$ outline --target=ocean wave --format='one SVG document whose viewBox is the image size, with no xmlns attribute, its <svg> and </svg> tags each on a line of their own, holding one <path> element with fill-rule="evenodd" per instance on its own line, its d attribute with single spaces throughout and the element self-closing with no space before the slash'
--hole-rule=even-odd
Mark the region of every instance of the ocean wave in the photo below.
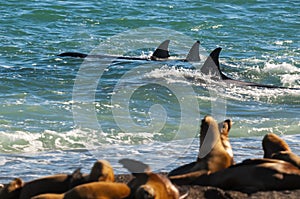
<svg viewBox="0 0 300 199">
<path fill-rule="evenodd" d="M 281 101 L 285 101 L 289 103 L 295 100 L 295 103 L 298 103 L 298 99 L 300 94 L 300 91 L 296 90 L 282 89 L 273 89 L 254 87 L 234 85 L 232 84 L 226 84 L 225 82 L 219 81 L 211 80 L 209 76 L 203 75 L 200 71 L 187 69 L 178 69 L 174 67 L 166 67 L 166 66 L 159 69 L 156 69 L 145 75 L 149 78 L 163 79 L 170 83 L 182 83 L 187 85 L 191 85 L 199 86 L 203 88 L 208 88 L 209 90 L 213 90 L 220 93 L 228 99 L 237 100 L 247 101 L 251 100 L 260 101 L 264 101 L 277 103 Z M 281 79 L 283 86 L 288 86 L 292 88 L 298 88 L 298 82 L 299 75 L 297 74 L 293 75 L 291 74 L 282 74 Z M 290 99 L 286 96 L 291 96 L 293 100 Z M 199 88 L 201 93 L 203 90 Z"/>
<path fill-rule="evenodd" d="M 297 85 L 297 89 L 299 86 L 300 88 L 300 74 L 282 74 L 280 78 L 283 85 L 285 86 L 292 87 L 296 87 L 295 85 Z"/>
<path fill-rule="evenodd" d="M 284 62 L 282 63 L 273 63 L 270 61 L 268 62 L 266 62 L 262 70 L 264 72 L 274 73 L 278 74 L 291 73 L 300 73 L 300 68 L 297 67 L 292 64 Z"/>
<path fill-rule="evenodd" d="M 33 153 L 42 151 L 57 150 L 62 150 L 78 148 L 85 148 L 85 132 L 78 130 L 72 130 L 65 133 L 47 130 L 41 133 L 33 133 L 24 131 L 6 132 L 0 131 L 0 153 L 16 153 L 20 152 L 24 153 L 29 152 Z"/>
</svg>

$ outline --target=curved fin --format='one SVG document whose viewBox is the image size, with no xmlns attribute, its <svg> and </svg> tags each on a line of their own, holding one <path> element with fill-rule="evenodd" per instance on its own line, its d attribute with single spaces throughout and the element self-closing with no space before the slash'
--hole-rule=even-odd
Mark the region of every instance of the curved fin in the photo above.
<svg viewBox="0 0 300 199">
<path fill-rule="evenodd" d="M 123 165 L 123 167 L 127 169 L 129 171 L 134 174 L 135 173 L 145 173 L 150 172 L 150 167 L 146 164 L 142 163 L 142 162 L 126 158 L 119 160 L 119 163 Z"/>
<path fill-rule="evenodd" d="M 186 58 L 186 61 L 197 62 L 195 61 L 200 61 L 199 50 L 200 41 L 196 41 L 191 48 Z"/>
<path fill-rule="evenodd" d="M 168 48 L 169 46 L 170 40 L 166 40 L 162 42 L 156 49 L 152 55 L 152 57 L 153 59 L 157 58 L 164 59 L 170 57 Z"/>
<path fill-rule="evenodd" d="M 212 75 L 218 78 L 222 79 L 222 73 L 220 69 L 219 62 L 219 55 L 222 48 L 218 47 L 210 53 L 210 54 L 207 58 L 201 69 L 201 72 L 206 75 Z"/>
<path fill-rule="evenodd" d="M 201 72 L 206 75 L 211 75 L 215 77 L 213 78 L 217 78 L 223 80 L 225 80 L 232 79 L 223 74 L 220 68 L 219 61 L 219 55 L 222 49 L 223 48 L 218 47 L 210 53 L 210 54 L 203 65 L 201 69 Z"/>
</svg>

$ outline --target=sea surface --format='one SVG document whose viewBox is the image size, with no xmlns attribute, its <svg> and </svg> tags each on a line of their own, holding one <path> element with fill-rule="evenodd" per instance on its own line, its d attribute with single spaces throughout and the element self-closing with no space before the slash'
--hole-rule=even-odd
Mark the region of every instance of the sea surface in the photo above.
<svg viewBox="0 0 300 199">
<path fill-rule="evenodd" d="M 115 1 L 32 1 L 0 1 L 0 183 L 5 183 L 16 177 L 21 177 L 26 181 L 43 176 L 58 173 L 69 173 L 80 167 L 86 174 L 97 159 L 105 159 L 111 162 L 117 173 L 128 173 L 117 161 L 123 158 L 132 158 L 149 164 L 154 171 L 168 171 L 178 166 L 195 160 L 198 154 L 199 144 L 199 129 L 202 118 L 206 115 L 211 115 L 219 122 L 228 118 L 233 121 L 230 136 L 236 163 L 248 158 L 263 156 L 261 141 L 266 133 L 273 132 L 285 139 L 295 153 L 300 154 L 300 89 L 300 60 L 300 2 L 296 0 L 289 1 L 239 0 L 217 1 L 139 1 L 135 0 Z M 171 56 L 175 59 L 184 59 L 194 42 L 200 40 L 200 56 L 202 60 L 198 63 L 182 62 L 174 60 L 157 62 L 151 61 L 136 61 L 112 59 L 61 57 L 56 55 L 65 52 L 79 52 L 91 55 L 103 54 L 144 57 L 148 57 L 163 40 L 171 39 L 169 47 Z M 226 75 L 236 79 L 297 89 L 274 89 L 243 87 L 210 80 L 199 71 L 209 53 L 217 47 L 221 47 L 220 61 L 221 69 Z"/>
</svg>

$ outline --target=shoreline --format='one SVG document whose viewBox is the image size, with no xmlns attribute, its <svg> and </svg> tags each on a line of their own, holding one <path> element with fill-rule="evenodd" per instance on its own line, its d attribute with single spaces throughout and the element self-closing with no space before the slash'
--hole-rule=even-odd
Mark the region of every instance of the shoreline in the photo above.
<svg viewBox="0 0 300 199">
<path fill-rule="evenodd" d="M 270 199 L 274 198 L 278 199 L 282 198 L 287 199 L 299 199 L 300 197 L 300 189 L 293 190 L 289 190 L 273 191 L 274 190 L 266 191 L 261 191 L 250 194 L 245 193 L 237 191 L 229 190 L 225 190 L 215 187 L 208 186 L 188 185 L 178 186 L 176 185 L 180 192 L 184 193 L 187 192 L 189 193 L 187 197 L 184 199 L 199 199 L 203 198 L 208 199 L 248 199 L 268 198 Z M 115 177 L 115 181 L 118 182 L 126 183 L 132 178 L 132 174 L 116 174 Z M 165 175 L 167 173 L 160 173 Z"/>
</svg>

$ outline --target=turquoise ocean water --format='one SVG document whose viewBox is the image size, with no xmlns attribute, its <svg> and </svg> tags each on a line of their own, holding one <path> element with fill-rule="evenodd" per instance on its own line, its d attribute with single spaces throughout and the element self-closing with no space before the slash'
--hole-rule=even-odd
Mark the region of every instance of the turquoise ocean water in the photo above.
<svg viewBox="0 0 300 199">
<path fill-rule="evenodd" d="M 205 57 L 216 47 L 222 47 L 220 63 L 222 70 L 229 76 L 235 79 L 295 88 L 300 88 L 300 56 L 299 19 L 300 1 L 295 1 L 202 1 L 125 1 L 13 1 L 1 2 L 0 35 L 0 182 L 6 182 L 17 176 L 28 180 L 44 175 L 71 171 L 82 166 L 84 173 L 88 171 L 96 159 L 105 159 L 110 160 L 118 173 L 127 172 L 117 163 L 118 159 L 129 157 L 149 163 L 154 170 L 167 171 L 181 165 L 195 160 L 198 150 L 198 132 L 201 119 L 207 114 L 211 114 L 219 121 L 229 117 L 234 123 L 230 135 L 236 161 L 240 161 L 248 157 L 262 157 L 261 140 L 266 133 L 273 132 L 284 137 L 296 153 L 300 154 L 300 90 L 270 89 L 242 87 L 214 82 L 202 82 L 203 76 L 199 71 Z M 165 39 L 170 39 L 170 54 L 175 57 L 184 58 L 192 44 L 198 39 L 201 44 L 200 54 L 202 62 L 197 65 L 173 61 L 167 62 L 131 61 L 117 60 L 85 60 L 78 58 L 57 57 L 57 54 L 68 51 L 96 54 L 101 53 L 121 55 L 144 56 L 151 54 L 157 45 Z"/>
</svg>

